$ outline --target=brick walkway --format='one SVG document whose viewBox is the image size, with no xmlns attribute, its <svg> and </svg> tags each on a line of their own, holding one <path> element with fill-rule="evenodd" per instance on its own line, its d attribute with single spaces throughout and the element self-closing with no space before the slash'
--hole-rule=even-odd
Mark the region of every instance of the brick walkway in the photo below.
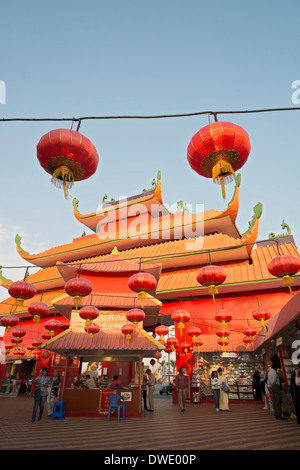
<svg viewBox="0 0 300 470">
<path fill-rule="evenodd" d="M 300 427 L 295 420 L 277 421 L 259 404 L 241 404 L 235 403 L 231 405 L 232 413 L 226 412 L 215 413 L 214 403 L 187 404 L 185 413 L 181 413 L 178 406 L 173 404 L 171 397 L 163 396 L 155 399 L 155 413 L 144 412 L 143 418 L 133 418 L 117 421 L 115 417 L 109 421 L 105 418 L 70 418 L 50 420 L 47 416 L 47 406 L 42 421 L 30 422 L 33 404 L 33 398 L 0 398 L 0 421 L 1 431 L 0 450 L 103 450 L 107 451 L 120 450 L 165 450 L 169 451 L 186 450 L 298 450 L 300 441 Z"/>
</svg>

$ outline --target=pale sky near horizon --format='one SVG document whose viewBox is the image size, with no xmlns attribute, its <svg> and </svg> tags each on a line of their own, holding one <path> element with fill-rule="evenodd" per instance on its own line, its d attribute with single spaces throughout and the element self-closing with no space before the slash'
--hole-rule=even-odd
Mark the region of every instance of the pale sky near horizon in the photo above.
<svg viewBox="0 0 300 470">
<path fill-rule="evenodd" d="M 5 85 L 5 103 L 0 103 L 0 118 L 31 117 L 61 117 L 176 114 L 209 110 L 216 111 L 292 107 L 298 107 L 296 90 L 292 88 L 292 83 L 300 79 L 298 44 L 299 36 L 300 4 L 296 1 L 222 1 L 206 2 L 199 0 L 122 1 L 68 0 L 48 3 L 16 0 L 1 6 L 0 48 L 1 52 L 0 79 Z M 232 196 L 233 184 L 227 187 L 227 202 L 222 201 L 220 187 L 194 173 L 186 160 L 186 150 L 191 137 L 202 127 L 208 124 L 208 116 L 164 119 L 83 121 L 80 131 L 93 142 L 99 152 L 100 161 L 97 173 L 88 180 L 75 184 L 68 201 L 50 182 L 51 177 L 40 167 L 36 158 L 36 146 L 41 136 L 55 128 L 70 127 L 70 123 L 42 122 L 0 122 L 1 196 L 0 227 L 0 265 L 20 267 L 26 265 L 16 252 L 14 240 L 16 234 L 22 235 L 22 248 L 31 253 L 37 253 L 58 245 L 69 243 L 87 229 L 73 218 L 72 197 L 78 198 L 80 213 L 90 213 L 98 208 L 105 193 L 110 197 L 131 196 L 150 186 L 153 179 L 161 169 L 163 201 L 171 206 L 180 200 L 193 205 L 204 204 L 204 209 L 224 209 Z M 217 119 L 230 121 L 243 127 L 248 132 L 252 149 L 248 161 L 241 170 L 240 206 L 237 224 L 241 232 L 246 232 L 255 204 L 262 202 L 263 208 L 258 239 L 266 239 L 270 232 L 283 233 L 281 223 L 283 219 L 290 225 L 296 244 L 300 244 L 299 195 L 299 145 L 300 111 L 271 113 L 219 115 Z M 14 280 L 19 279 L 23 270 L 3 269 L 4 276 Z M 0 300 L 6 298 L 6 292 L 2 287 Z"/>
</svg>

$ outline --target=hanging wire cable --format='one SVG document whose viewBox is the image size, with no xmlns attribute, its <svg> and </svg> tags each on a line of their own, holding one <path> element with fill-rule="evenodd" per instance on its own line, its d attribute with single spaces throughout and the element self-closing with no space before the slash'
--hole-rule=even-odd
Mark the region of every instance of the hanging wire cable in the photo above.
<svg viewBox="0 0 300 470">
<path fill-rule="evenodd" d="M 32 122 L 55 121 L 62 121 L 78 122 L 77 129 L 78 130 L 83 120 L 105 120 L 128 119 L 154 119 L 177 118 L 198 116 L 202 115 L 213 116 L 217 122 L 217 116 L 221 114 L 223 115 L 234 114 L 245 114 L 260 113 L 273 112 L 296 111 L 300 110 L 300 107 L 284 107 L 282 108 L 265 108 L 261 109 L 239 110 L 230 110 L 216 111 L 210 110 L 188 113 L 169 114 L 153 115 L 124 115 L 102 116 L 84 116 L 76 118 L 74 117 L 66 117 L 54 118 L 50 117 L 42 118 L 1 118 L 0 122 Z"/>
</svg>

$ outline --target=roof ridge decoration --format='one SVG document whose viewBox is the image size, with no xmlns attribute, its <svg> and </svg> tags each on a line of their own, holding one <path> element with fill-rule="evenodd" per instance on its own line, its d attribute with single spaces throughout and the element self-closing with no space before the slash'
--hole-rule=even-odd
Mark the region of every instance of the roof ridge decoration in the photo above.
<svg viewBox="0 0 300 470">
<path fill-rule="evenodd" d="M 21 246 L 21 242 L 22 238 L 21 236 L 17 234 L 15 237 L 15 241 L 17 248 L 17 250 L 18 252 L 23 254 L 24 255 L 29 255 L 29 253 L 24 250 Z"/>
<path fill-rule="evenodd" d="M 5 288 L 8 289 L 10 285 L 13 281 L 4 277 L 2 273 L 2 265 L 0 265 L 0 285 Z"/>
<path fill-rule="evenodd" d="M 284 233 L 276 235 L 275 234 L 274 232 L 270 232 L 268 236 L 269 238 L 270 239 L 279 237 L 283 237 L 290 236 L 291 234 L 291 230 L 289 225 L 283 220 L 281 224 L 281 228 L 287 230 L 287 233 Z"/>
<path fill-rule="evenodd" d="M 263 204 L 260 202 L 254 206 L 253 211 L 254 213 L 252 218 L 248 223 L 248 230 L 244 233 L 242 235 L 243 238 L 249 234 L 253 228 L 257 220 L 261 217 L 263 209 Z"/>
</svg>

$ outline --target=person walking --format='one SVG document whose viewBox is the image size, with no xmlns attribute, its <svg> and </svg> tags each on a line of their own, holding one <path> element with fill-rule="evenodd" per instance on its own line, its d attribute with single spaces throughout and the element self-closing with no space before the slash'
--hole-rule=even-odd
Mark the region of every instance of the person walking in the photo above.
<svg viewBox="0 0 300 470">
<path fill-rule="evenodd" d="M 280 379 L 278 374 L 276 370 L 276 366 L 273 362 L 270 371 L 269 370 L 268 375 L 267 384 L 269 389 L 272 393 L 272 397 L 274 409 L 275 418 L 278 420 L 284 420 L 287 418 L 283 418 L 281 410 L 282 400 L 280 385 Z"/>
<path fill-rule="evenodd" d="M 188 391 L 188 378 L 184 373 L 184 369 L 180 368 L 178 372 L 179 372 L 177 376 L 175 378 L 175 386 L 178 392 L 178 402 L 182 413 L 185 411 L 185 407 L 186 399 Z"/>
<path fill-rule="evenodd" d="M 297 420 L 297 423 L 299 426 L 300 422 L 300 365 L 298 365 L 295 369 L 295 389 L 294 387 L 295 395 L 295 404 Z"/>
<path fill-rule="evenodd" d="M 217 371 L 213 371 L 211 375 L 211 385 L 212 389 L 215 399 L 216 412 L 219 412 L 220 410 L 220 382 Z"/>
<path fill-rule="evenodd" d="M 153 412 L 154 410 L 154 394 L 155 382 L 155 378 L 153 374 L 149 368 L 148 370 L 147 368 L 146 373 L 148 376 L 148 390 L 149 402 L 149 406 L 148 411 Z"/>
<path fill-rule="evenodd" d="M 218 373 L 218 377 L 220 381 L 220 411 L 225 411 L 232 412 L 229 408 L 229 404 L 228 391 L 224 391 L 229 388 L 228 387 L 227 385 L 226 378 L 223 374 L 223 372 L 222 368 L 218 368 L 217 373 Z"/>
<path fill-rule="evenodd" d="M 47 400 L 48 412 L 48 416 L 52 416 L 53 408 L 54 404 L 58 397 L 59 388 L 61 383 L 61 380 L 60 373 L 57 369 L 54 373 L 50 390 L 48 393 Z"/>
<path fill-rule="evenodd" d="M 37 383 L 37 389 L 34 394 L 34 405 L 31 422 L 35 422 L 37 411 L 39 407 L 39 415 L 38 420 L 41 420 L 43 413 L 44 408 L 44 404 L 47 398 L 48 389 L 51 385 L 51 379 L 48 375 L 48 368 L 43 368 L 40 375 L 35 379 L 34 379 L 33 383 Z"/>
</svg>

